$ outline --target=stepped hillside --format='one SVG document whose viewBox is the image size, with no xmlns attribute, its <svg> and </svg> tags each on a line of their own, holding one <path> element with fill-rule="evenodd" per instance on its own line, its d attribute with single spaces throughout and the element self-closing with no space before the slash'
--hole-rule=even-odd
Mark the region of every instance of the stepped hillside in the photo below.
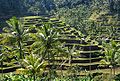
<svg viewBox="0 0 120 81">
<path fill-rule="evenodd" d="M 101 54 L 102 49 L 103 50 L 99 45 L 93 44 L 92 45 L 88 42 L 87 42 L 82 38 L 81 33 L 77 31 L 77 30 L 72 27 L 71 27 L 68 25 L 67 25 L 63 22 L 55 18 L 51 17 L 52 18 L 45 17 L 33 16 L 35 17 L 30 16 L 32 17 L 23 17 L 22 20 L 24 24 L 24 26 L 26 29 L 32 25 L 37 25 L 35 26 L 39 27 L 41 26 L 41 22 L 52 22 L 56 27 L 57 28 L 61 30 L 59 37 L 59 39 L 63 44 L 64 42 L 64 47 L 68 47 L 72 49 L 73 48 L 78 51 L 78 54 L 76 55 L 72 54 L 71 58 L 72 60 L 70 64 L 69 61 L 66 61 L 63 65 L 62 63 L 62 69 L 65 70 L 72 65 L 73 67 L 78 66 L 76 67 L 81 67 L 79 68 L 86 70 L 84 69 L 90 70 L 99 68 L 99 64 L 101 64 L 100 61 L 102 58 L 103 54 Z M 57 57 L 56 58 L 56 65 L 58 66 L 67 59 L 69 58 Z M 60 70 L 61 68 L 57 69 Z"/>
<path fill-rule="evenodd" d="M 42 22 L 49 22 L 53 23 L 53 25 L 57 28 L 61 30 L 59 37 L 60 42 L 64 43 L 64 47 L 67 47 L 71 49 L 71 50 L 74 49 L 74 51 L 77 51 L 77 54 L 72 53 L 71 56 L 71 61 L 68 60 L 70 59 L 62 56 L 56 56 L 55 59 L 55 63 L 57 67 L 57 69 L 58 71 L 62 69 L 62 70 L 66 71 L 68 68 L 72 67 L 76 67 L 82 70 L 91 70 L 101 68 L 98 66 L 102 63 L 99 61 L 103 58 L 103 54 L 100 53 L 104 50 L 97 44 L 90 44 L 89 42 L 85 41 L 85 39 L 81 36 L 82 34 L 78 31 L 72 27 L 71 27 L 60 20 L 57 19 L 53 17 L 47 17 L 33 16 L 29 16 L 27 17 L 23 17 L 19 19 L 23 22 L 23 24 L 25 29 L 27 30 L 29 27 L 35 25 L 33 26 L 40 27 L 42 24 Z M 3 73 L 4 72 L 10 67 L 9 66 L 8 66 L 4 67 Z M 28 45 L 33 43 L 34 41 L 35 40 L 30 40 L 28 44 Z M 37 31 L 35 30 L 31 30 L 30 33 L 36 33 Z M 8 73 L 10 71 L 15 67 L 8 69 Z"/>
<path fill-rule="evenodd" d="M 102 34 L 100 36 L 108 39 L 112 39 L 116 41 L 120 40 L 120 21 L 118 15 L 114 15 L 106 12 L 101 12 L 98 14 L 93 13 L 89 19 L 92 20 L 98 24 L 99 31 L 98 32 Z"/>
<path fill-rule="evenodd" d="M 58 72 L 62 70 L 63 71 L 65 72 L 66 71 L 71 67 L 76 67 L 80 69 L 81 70 L 93 70 L 97 69 L 106 68 L 106 66 L 102 67 L 100 67 L 101 63 L 100 61 L 103 59 L 104 55 L 105 54 L 102 54 L 103 49 L 100 47 L 102 46 L 97 43 L 92 43 L 91 45 L 91 42 L 97 42 L 93 40 L 86 41 L 86 38 L 83 38 L 82 33 L 78 31 L 74 28 L 66 24 L 60 20 L 57 19 L 53 17 L 49 17 L 33 16 L 27 16 L 29 17 L 24 17 L 20 18 L 24 26 L 25 30 L 26 30 L 30 27 L 34 25 L 36 27 L 41 27 L 42 23 L 45 22 L 49 22 L 54 24 L 52 25 L 61 30 L 60 35 L 59 33 L 59 38 L 60 42 L 64 44 L 64 47 L 67 47 L 74 51 L 77 51 L 77 54 L 72 53 L 71 56 L 71 61 L 68 60 L 70 59 L 62 56 L 56 56 L 55 59 L 55 65 L 57 66 L 56 68 Z M 110 15 L 112 14 L 101 14 L 101 15 L 96 17 L 94 20 L 96 22 L 99 24 L 100 24 L 102 31 L 101 31 L 103 36 L 109 36 L 108 38 L 111 38 L 115 40 L 115 41 L 119 41 L 119 23 L 119 19 L 115 16 Z M 15 70 L 20 67 L 19 65 L 14 62 L 8 63 L 10 62 L 4 62 L 3 65 L 4 66 L 0 65 L 0 67 L 4 67 L 2 68 L 0 68 L 0 72 L 4 72 L 4 73 L 16 71 Z M 115 31 L 115 34 L 113 31 L 113 35 L 110 36 L 108 31 L 109 27 L 110 28 L 113 27 Z M 33 40 L 29 40 L 28 43 L 28 45 L 33 43 L 34 42 Z M 30 33 L 36 33 L 37 31 L 33 29 L 33 30 L 30 31 Z M 113 23 L 111 23 L 112 20 L 116 21 Z M 49 65 L 48 67 L 50 67 Z"/>
<path fill-rule="evenodd" d="M 97 42 L 93 40 L 87 41 L 86 40 L 82 35 L 81 32 L 78 31 L 72 27 L 66 24 L 60 20 L 57 19 L 53 17 L 49 17 L 33 16 L 27 16 L 29 17 L 24 17 L 20 18 L 26 30 L 30 27 L 34 25 L 36 27 L 41 27 L 42 23 L 44 22 L 48 22 L 53 23 L 53 27 L 54 26 L 60 30 L 61 30 L 60 35 L 59 33 L 59 38 L 60 42 L 64 44 L 64 47 L 67 47 L 71 49 L 71 50 L 74 49 L 74 51 L 77 51 L 77 54 L 72 53 L 71 56 L 71 61 L 69 61 L 69 58 L 58 56 L 56 56 L 54 61 L 55 61 L 56 68 L 58 72 L 62 70 L 64 72 L 65 72 L 71 67 L 77 68 L 81 70 L 93 70 L 97 69 L 106 68 L 106 66 L 102 67 L 100 67 L 101 63 L 100 61 L 103 59 L 104 55 L 103 53 L 102 55 L 103 48 L 100 47 L 102 46 L 96 43 L 90 43 L 93 42 Z M 98 23 L 100 23 L 102 28 L 100 28 L 104 30 L 103 32 L 102 30 L 102 35 L 104 35 L 108 36 L 109 34 L 109 32 L 107 32 L 108 27 L 110 28 L 111 26 L 115 29 L 116 33 L 108 37 L 111 38 L 113 35 L 113 39 L 119 42 L 119 24 L 119 19 L 116 20 L 117 21 L 111 24 L 110 22 L 113 18 L 115 21 L 116 18 L 109 14 L 103 14 L 99 17 L 97 17 L 95 21 Z M 15 71 L 16 69 L 20 67 L 19 65 L 14 62 L 12 63 L 5 62 L 4 64 L 3 62 L 3 68 L 0 69 L 0 73 L 3 70 L 4 73 L 9 72 Z M 35 33 L 38 31 L 34 30 L 31 30 L 30 33 Z M 31 44 L 35 41 L 31 40 L 30 40 L 28 44 Z M 107 19 L 106 20 L 105 22 L 103 18 Z M 51 65 L 52 66 L 47 66 L 49 67 L 53 66 Z M 1 64 L 0 66 L 2 67 Z M 106 29 L 103 29 L 104 28 Z"/>
</svg>

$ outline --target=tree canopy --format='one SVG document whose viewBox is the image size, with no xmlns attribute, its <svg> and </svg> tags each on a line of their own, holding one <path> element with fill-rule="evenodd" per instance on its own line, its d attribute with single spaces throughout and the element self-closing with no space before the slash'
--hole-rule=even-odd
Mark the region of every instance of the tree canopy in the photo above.
<svg viewBox="0 0 120 81">
<path fill-rule="evenodd" d="M 69 9 L 74 8 L 82 4 L 84 4 L 88 6 L 89 9 L 91 5 L 92 8 L 98 9 L 96 8 L 101 9 L 105 9 L 103 10 L 107 9 L 111 12 L 118 13 L 119 15 L 120 7 L 120 1 L 118 0 L 99 0 L 101 1 L 95 0 L 1 0 L 0 3 L 0 16 L 7 16 L 5 15 L 9 16 L 14 15 L 18 16 L 26 14 L 28 15 L 33 14 L 33 15 L 40 14 L 50 14 L 48 13 L 52 10 L 56 10 L 58 8 L 67 8 Z"/>
</svg>

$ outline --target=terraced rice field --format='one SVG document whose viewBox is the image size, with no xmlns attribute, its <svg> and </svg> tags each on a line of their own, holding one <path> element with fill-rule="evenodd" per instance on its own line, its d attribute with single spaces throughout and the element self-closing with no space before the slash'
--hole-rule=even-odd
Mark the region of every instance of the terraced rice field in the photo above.
<svg viewBox="0 0 120 81">
<path fill-rule="evenodd" d="M 58 72 L 62 70 L 63 71 L 65 72 L 69 67 L 76 67 L 76 66 L 80 68 L 84 71 L 85 70 L 89 71 L 96 72 L 96 69 L 101 72 L 109 72 L 109 69 L 106 65 L 102 67 L 99 66 L 102 65 L 100 61 L 103 59 L 104 55 L 105 54 L 101 54 L 103 53 L 101 52 L 105 50 L 100 46 L 102 45 L 96 44 L 90 44 L 90 43 L 85 41 L 84 38 L 81 38 L 80 33 L 81 32 L 75 31 L 77 30 L 72 27 L 71 27 L 60 20 L 57 19 L 52 17 L 50 18 L 46 17 L 34 16 L 29 16 L 27 17 L 23 17 L 19 19 L 23 22 L 23 24 L 26 31 L 28 27 L 33 26 L 39 27 L 41 26 L 43 22 L 48 22 L 53 23 L 53 26 L 61 30 L 63 32 L 60 32 L 59 39 L 61 43 L 64 43 L 64 47 L 68 47 L 71 48 L 71 51 L 74 47 L 74 49 L 79 52 L 76 54 L 71 54 L 71 61 L 69 61 L 69 58 L 58 56 L 55 57 L 55 63 L 56 67 L 61 67 L 56 69 L 58 69 Z M 17 63 L 12 63 L 10 66 L 9 63 L 3 63 L 3 68 L 0 68 L 0 73 L 2 72 L 6 73 L 7 72 L 12 72 L 16 70 L 16 69 L 20 67 Z M 120 26 L 119 24 L 115 24 L 114 27 L 116 31 L 115 41 L 118 41 L 119 43 L 119 38 L 118 38 L 120 34 Z M 100 30 L 105 32 L 102 34 L 106 34 L 107 29 L 106 31 L 105 29 L 111 25 L 107 25 L 105 24 L 100 27 L 103 27 L 103 30 Z M 29 42 L 27 42 L 27 45 L 33 44 L 34 40 L 29 40 Z M 32 30 L 31 33 L 35 33 L 37 32 L 36 30 Z M 97 21 L 100 22 L 102 21 Z M 51 61 L 53 61 L 52 59 Z M 49 65 L 48 67 L 50 67 Z M 118 71 L 118 68 L 117 69 Z M 83 73 L 84 75 L 84 72 Z"/>
</svg>

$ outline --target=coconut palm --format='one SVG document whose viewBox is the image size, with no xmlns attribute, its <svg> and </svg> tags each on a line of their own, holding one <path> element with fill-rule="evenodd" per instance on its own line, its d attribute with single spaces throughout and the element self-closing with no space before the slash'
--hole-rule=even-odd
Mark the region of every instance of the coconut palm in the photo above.
<svg viewBox="0 0 120 81">
<path fill-rule="evenodd" d="M 55 58 L 53 57 L 58 56 L 56 55 L 61 53 L 59 52 L 63 52 L 62 48 L 61 44 L 62 45 L 59 41 L 58 36 L 59 32 L 58 32 L 57 28 L 53 27 L 54 26 L 50 23 L 43 23 L 43 25 L 41 27 L 37 28 L 37 31 L 39 31 L 35 34 L 31 36 L 35 41 L 31 46 L 33 50 L 34 53 L 39 54 L 41 55 L 39 56 L 43 57 L 41 58 L 47 60 L 48 62 L 48 66 L 52 65 L 53 67 L 54 65 L 54 61 L 51 62 L 51 60 L 55 60 Z M 49 78 L 51 78 L 52 74 L 51 73 L 52 69 L 51 71 L 52 68 L 49 68 Z"/>
<path fill-rule="evenodd" d="M 22 49 L 22 36 L 24 32 L 24 30 L 23 26 L 20 22 L 16 17 L 14 17 L 9 20 L 7 22 L 9 26 L 11 31 L 14 35 L 14 36 L 16 39 L 17 44 L 18 46 L 20 57 L 18 58 L 22 59 L 24 57 Z"/>
<path fill-rule="evenodd" d="M 14 52 L 15 55 L 16 53 L 19 59 L 25 58 L 24 57 L 23 49 L 24 49 L 23 45 L 24 47 L 23 42 L 25 40 L 27 40 L 25 36 L 26 33 L 28 33 L 25 29 L 24 31 L 24 27 L 20 20 L 19 20 L 15 17 L 13 17 L 9 20 L 5 22 L 7 22 L 9 26 L 4 28 L 3 27 L 3 32 L 5 33 L 0 34 L 1 39 L 0 42 L 1 45 L 6 45 L 12 48 L 12 54 Z"/>
</svg>

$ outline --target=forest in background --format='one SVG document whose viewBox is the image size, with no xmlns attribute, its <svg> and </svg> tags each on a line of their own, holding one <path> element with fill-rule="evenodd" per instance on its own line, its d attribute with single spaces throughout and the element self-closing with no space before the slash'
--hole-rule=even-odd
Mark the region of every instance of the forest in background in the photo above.
<svg viewBox="0 0 120 81">
<path fill-rule="evenodd" d="M 0 74 L 0 80 L 4 81 L 8 79 L 12 81 L 13 79 L 19 81 L 17 79 L 29 81 L 27 80 L 40 81 L 54 81 L 52 80 L 65 81 L 108 81 L 114 79 L 114 81 L 120 80 L 120 48 L 119 50 L 120 44 L 120 0 L 1 0 L 0 5 Z M 13 74 L 8 74 L 15 71 L 19 75 Z M 84 75 L 85 77 L 80 78 Z M 63 78 L 65 74 L 65 79 Z M 77 76 L 80 75 L 80 77 Z"/>
<path fill-rule="evenodd" d="M 113 13 L 119 13 L 120 9 L 120 1 L 118 0 L 1 0 L 0 3 L 0 17 L 6 17 L 13 16 L 17 15 L 15 16 L 33 15 L 48 15 L 58 12 L 62 12 L 60 11 L 64 12 L 72 10 L 74 12 L 75 12 L 80 9 L 84 7 L 85 8 L 89 8 L 87 9 L 84 9 L 84 12 L 88 12 L 88 10 L 89 9 L 92 13 L 92 11 L 93 9 L 108 10 L 112 12 Z M 90 14 L 89 12 L 88 14 Z"/>
<path fill-rule="evenodd" d="M 12 17 L 13 16 L 21 17 L 22 16 L 29 16 L 33 15 L 46 16 L 53 16 L 58 18 L 75 28 L 79 30 L 82 30 L 82 33 L 87 34 L 85 28 L 91 25 L 90 24 L 88 21 L 87 21 L 93 13 L 97 13 L 99 14 L 100 12 L 107 13 L 114 15 L 116 15 L 117 14 L 119 18 L 120 12 L 120 1 L 118 0 L 1 0 L 0 3 L 0 22 L 4 23 L 4 20 L 6 20 Z M 1 26 L 0 24 L 0 29 L 5 26 L 3 23 Z"/>
</svg>

